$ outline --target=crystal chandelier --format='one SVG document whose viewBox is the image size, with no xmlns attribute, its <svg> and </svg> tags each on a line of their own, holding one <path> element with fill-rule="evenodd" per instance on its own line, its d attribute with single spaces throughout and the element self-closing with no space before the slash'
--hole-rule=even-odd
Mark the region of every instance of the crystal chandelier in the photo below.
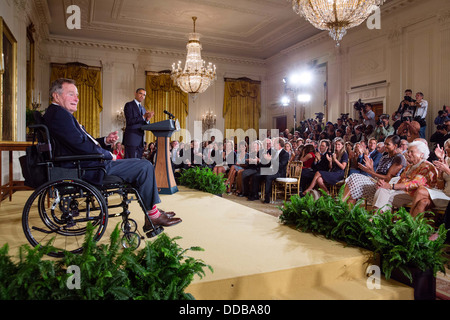
<svg viewBox="0 0 450 320">
<path fill-rule="evenodd" d="M 216 67 L 210 63 L 206 66 L 205 62 L 201 57 L 201 53 L 202 47 L 199 40 L 201 36 L 195 32 L 195 27 L 196 17 L 192 17 L 194 25 L 194 32 L 189 34 L 189 41 L 187 44 L 187 55 L 184 69 L 181 68 L 181 61 L 179 61 L 177 66 L 173 62 L 171 76 L 175 84 L 179 86 L 182 91 L 191 94 L 203 93 L 213 82 L 216 78 Z"/>
<path fill-rule="evenodd" d="M 328 30 L 331 37 L 335 40 L 338 46 L 344 36 L 350 28 L 360 25 L 374 10 L 385 2 L 385 0 L 291 0 L 294 12 L 304 17 L 313 25 L 317 28 L 323 30 Z"/>
<path fill-rule="evenodd" d="M 208 111 L 207 113 L 202 116 L 202 125 L 208 129 L 212 128 L 216 123 L 216 115 L 214 115 L 212 111 Z"/>
</svg>

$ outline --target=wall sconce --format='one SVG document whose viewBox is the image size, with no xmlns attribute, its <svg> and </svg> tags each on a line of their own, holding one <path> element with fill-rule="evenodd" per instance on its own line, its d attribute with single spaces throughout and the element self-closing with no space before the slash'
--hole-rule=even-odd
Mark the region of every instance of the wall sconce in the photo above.
<svg viewBox="0 0 450 320">
<path fill-rule="evenodd" d="M 116 122 L 118 122 L 122 127 L 122 131 L 125 131 L 126 123 L 126 119 L 123 110 L 118 110 L 116 116 Z"/>
<path fill-rule="evenodd" d="M 34 91 L 32 91 L 32 103 L 31 101 L 32 108 L 33 110 L 37 110 L 40 109 L 41 105 L 41 102 L 40 91 L 38 95 L 38 100 L 36 100 L 36 98 L 34 94 Z"/>
</svg>

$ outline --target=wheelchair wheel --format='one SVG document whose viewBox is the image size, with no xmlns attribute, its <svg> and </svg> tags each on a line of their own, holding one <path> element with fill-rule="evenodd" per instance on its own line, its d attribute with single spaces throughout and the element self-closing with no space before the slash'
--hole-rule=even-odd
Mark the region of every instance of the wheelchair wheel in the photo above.
<svg viewBox="0 0 450 320">
<path fill-rule="evenodd" d="M 123 233 L 133 233 L 137 231 L 138 226 L 136 221 L 132 219 L 125 219 L 121 224 L 121 229 Z"/>
<path fill-rule="evenodd" d="M 136 250 L 140 245 L 141 241 L 141 237 L 135 232 L 128 232 L 124 234 L 122 238 L 122 244 L 123 248 L 131 248 L 132 250 Z"/>
<path fill-rule="evenodd" d="M 107 206 L 104 198 L 100 192 L 93 186 L 81 180 L 60 180 L 46 183 L 35 190 L 26 203 L 23 211 L 22 220 L 22 225 L 26 238 L 32 246 L 45 245 L 51 240 L 51 245 L 55 247 L 55 251 L 49 253 L 50 256 L 59 257 L 63 256 L 66 251 L 76 253 L 80 253 L 84 242 L 88 224 L 91 223 L 94 228 L 94 240 L 97 241 L 102 237 L 106 229 L 108 217 Z"/>
</svg>

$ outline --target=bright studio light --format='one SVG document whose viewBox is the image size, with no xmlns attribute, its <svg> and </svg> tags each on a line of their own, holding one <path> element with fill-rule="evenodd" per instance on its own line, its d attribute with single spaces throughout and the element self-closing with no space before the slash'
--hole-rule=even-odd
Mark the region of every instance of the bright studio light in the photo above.
<svg viewBox="0 0 450 320">
<path fill-rule="evenodd" d="M 292 74 L 289 78 L 289 83 L 294 86 L 305 85 L 309 84 L 312 80 L 312 76 L 311 72 L 306 71 L 301 73 L 296 73 Z"/>
<path fill-rule="evenodd" d="M 300 94 L 297 96 L 297 100 L 300 102 L 307 102 L 311 101 L 311 96 L 308 94 Z"/>
<path fill-rule="evenodd" d="M 283 96 L 281 100 L 282 105 L 284 106 L 288 106 L 290 102 L 290 101 L 289 97 L 285 96 Z"/>
</svg>

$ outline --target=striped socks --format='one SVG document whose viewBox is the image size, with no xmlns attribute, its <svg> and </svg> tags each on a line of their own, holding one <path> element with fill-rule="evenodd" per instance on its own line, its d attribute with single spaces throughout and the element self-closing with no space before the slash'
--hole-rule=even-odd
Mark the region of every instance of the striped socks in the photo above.
<svg viewBox="0 0 450 320">
<path fill-rule="evenodd" d="M 152 209 L 148 212 L 148 215 L 150 219 L 156 219 L 160 217 L 161 215 L 161 214 L 157 207 L 156 206 L 155 204 Z"/>
</svg>

